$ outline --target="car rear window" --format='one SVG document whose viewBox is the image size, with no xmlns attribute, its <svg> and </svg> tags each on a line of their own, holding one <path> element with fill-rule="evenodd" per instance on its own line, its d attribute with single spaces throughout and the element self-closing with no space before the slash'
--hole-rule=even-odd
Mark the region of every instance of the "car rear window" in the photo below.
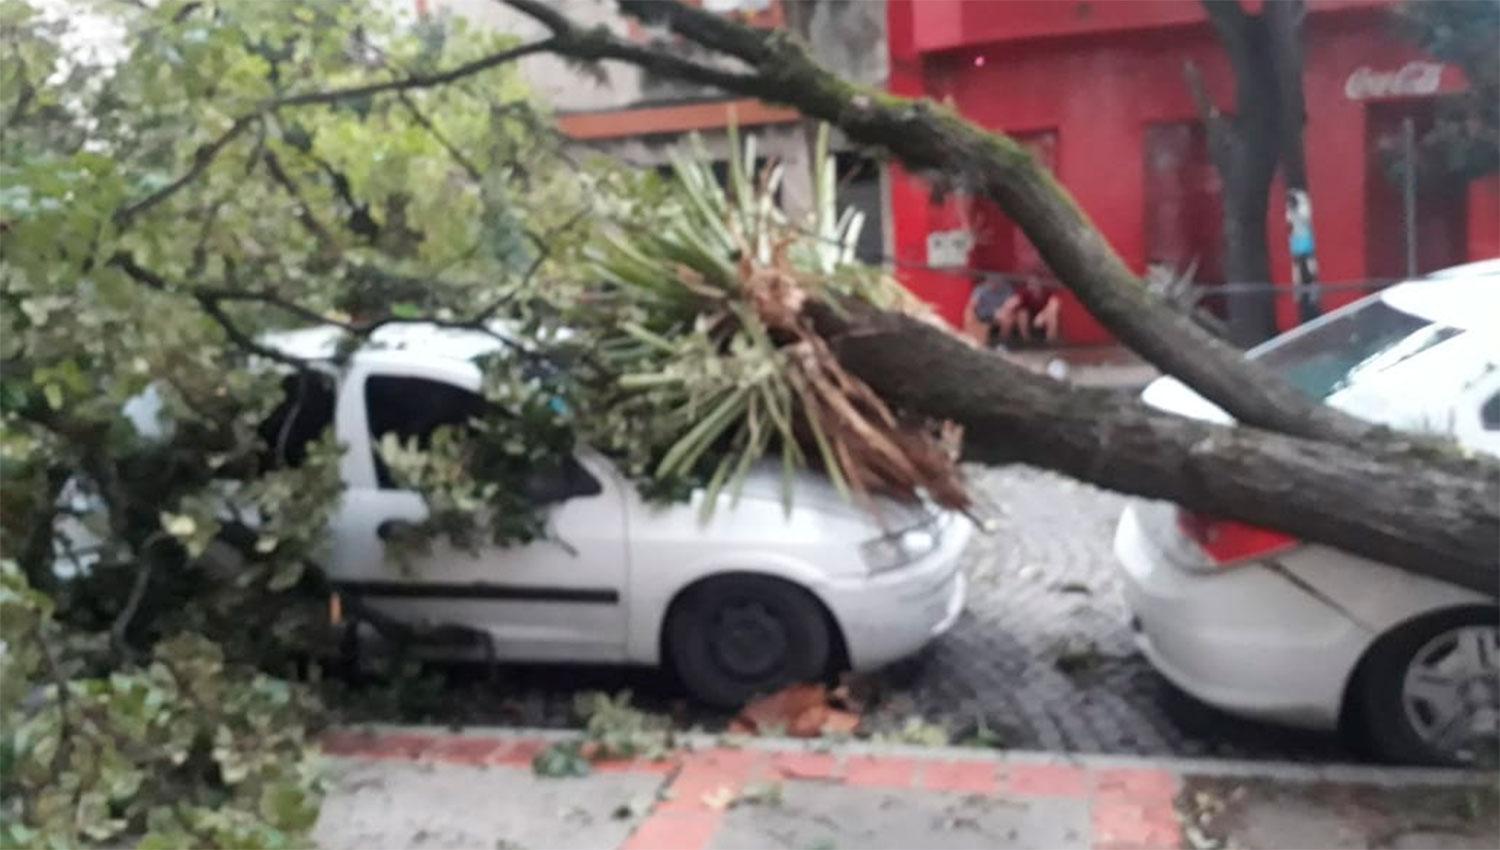
<svg viewBox="0 0 1500 850">
<path fill-rule="evenodd" d="M 1284 377 L 1300 390 L 1315 399 L 1322 400 L 1365 376 L 1383 371 L 1461 333 L 1459 329 L 1439 324 L 1396 309 L 1380 299 L 1374 299 L 1303 333 L 1279 339 L 1252 353 L 1252 357 Z"/>
</svg>

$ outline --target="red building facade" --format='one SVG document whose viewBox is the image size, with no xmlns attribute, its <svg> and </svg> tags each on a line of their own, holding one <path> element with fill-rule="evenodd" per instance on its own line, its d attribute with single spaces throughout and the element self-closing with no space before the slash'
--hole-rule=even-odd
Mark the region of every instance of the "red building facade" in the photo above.
<svg viewBox="0 0 1500 850">
<path fill-rule="evenodd" d="M 1051 168 L 1128 264 L 1143 275 L 1150 264 L 1185 272 L 1208 284 L 1222 280 L 1219 181 L 1207 157 L 1203 131 L 1183 77 L 1184 62 L 1196 63 L 1216 104 L 1232 112 L 1234 84 L 1226 58 L 1197 2 L 1146 0 L 1012 0 L 986 3 L 950 0 L 887 0 L 892 91 L 949 102 L 971 120 L 1021 139 Z M 1435 99 L 1466 87 L 1460 69 L 1439 65 L 1394 35 L 1389 16 L 1390 0 L 1325 0 L 1311 3 L 1305 34 L 1306 148 L 1321 280 L 1358 281 L 1401 277 L 1406 264 L 1403 195 L 1389 173 L 1390 148 L 1406 118 L 1429 120 Z M 967 269 L 1027 273 L 1040 263 L 1024 237 L 993 207 L 960 199 L 936 200 L 922 181 L 893 168 L 891 187 L 894 251 L 907 285 L 956 323 L 973 289 Z M 1500 178 L 1492 175 L 1464 186 L 1428 187 L 1417 196 L 1417 243 L 1420 270 L 1500 255 Z M 1111 338 L 1067 292 L 1063 294 L 1062 338 L 1073 345 L 1107 343 Z M 1286 284 L 1291 272 L 1279 179 L 1270 199 L 1268 229 L 1275 283 Z M 931 233 L 970 233 L 973 244 L 959 270 L 937 271 L 924 266 L 954 263 L 951 249 L 936 264 Z M 1286 295 L 1278 299 L 1278 320 L 1283 329 L 1295 323 L 1295 305 Z M 1361 294 L 1347 289 L 1325 294 L 1324 307 L 1337 306 Z"/>
</svg>

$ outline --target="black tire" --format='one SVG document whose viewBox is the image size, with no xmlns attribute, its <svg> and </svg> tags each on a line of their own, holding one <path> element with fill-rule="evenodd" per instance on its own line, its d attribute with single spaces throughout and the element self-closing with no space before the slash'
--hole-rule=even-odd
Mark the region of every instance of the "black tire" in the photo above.
<svg viewBox="0 0 1500 850">
<path fill-rule="evenodd" d="M 780 579 L 748 574 L 736 574 L 710 578 L 688 589 L 672 606 L 664 631 L 666 656 L 683 686 L 700 701 L 722 709 L 736 709 L 758 695 L 771 693 L 789 684 L 822 678 L 829 668 L 834 641 L 828 621 L 819 603 L 804 589 Z"/>
<path fill-rule="evenodd" d="M 1454 630 L 1466 627 L 1486 627 L 1500 633 L 1500 612 L 1478 606 L 1444 610 L 1415 618 L 1379 638 L 1362 661 L 1353 686 L 1353 719 L 1367 749 L 1380 758 L 1397 763 L 1463 767 L 1494 762 L 1500 754 L 1500 741 L 1492 740 L 1463 748 L 1465 752 L 1438 747 L 1423 737 L 1417 723 L 1435 722 L 1435 716 L 1420 700 L 1409 707 L 1402 693 L 1409 668 L 1420 659 L 1442 655 Z M 1484 693 L 1495 699 L 1496 678 L 1491 673 L 1487 683 L 1477 676 L 1467 690 L 1465 699 Z M 1487 660 L 1491 665 L 1500 660 L 1491 658 Z"/>
</svg>

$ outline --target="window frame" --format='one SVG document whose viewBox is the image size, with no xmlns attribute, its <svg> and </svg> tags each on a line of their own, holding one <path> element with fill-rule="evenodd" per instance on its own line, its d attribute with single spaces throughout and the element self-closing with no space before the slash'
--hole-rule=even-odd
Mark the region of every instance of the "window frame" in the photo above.
<svg viewBox="0 0 1500 850">
<path fill-rule="evenodd" d="M 345 448 L 340 469 L 347 487 L 381 491 L 374 461 L 374 445 L 366 410 L 366 383 L 370 376 L 418 378 L 451 385 L 478 394 L 482 385 L 482 374 L 477 366 L 469 361 L 431 356 L 405 349 L 378 349 L 360 352 L 356 355 L 344 380 L 338 403 L 336 422 L 338 438 Z"/>
<path fill-rule="evenodd" d="M 359 354 L 351 368 L 338 399 L 336 422 L 338 437 L 346 447 L 341 468 L 346 486 L 391 494 L 412 492 L 403 488 L 382 486 L 376 462 L 377 442 L 369 421 L 367 387 L 371 379 L 376 377 L 424 380 L 445 385 L 479 396 L 482 388 L 482 372 L 473 362 L 426 356 L 404 350 L 394 349 Z M 574 464 L 594 485 L 585 492 L 574 493 L 559 501 L 548 502 L 540 507 L 562 504 L 576 498 L 589 498 L 606 494 L 608 489 L 606 479 L 584 459 L 586 452 L 581 446 L 575 448 L 572 458 Z"/>
<path fill-rule="evenodd" d="M 406 428 L 393 428 L 386 431 L 397 430 L 404 441 L 416 435 L 419 440 L 429 439 L 438 428 L 465 424 L 484 411 L 484 397 L 477 392 L 449 381 L 439 380 L 424 376 L 394 375 L 381 372 L 375 372 L 364 376 L 364 408 L 371 464 L 374 472 L 376 490 L 401 491 L 407 489 L 397 485 L 379 456 L 379 446 L 384 434 L 377 434 L 371 404 L 372 398 L 371 393 L 372 385 L 380 381 L 405 382 L 421 382 L 451 392 L 455 398 L 460 394 L 468 396 L 473 406 L 461 419 L 455 418 L 432 416 L 433 421 L 422 424 L 430 427 L 408 433 Z M 430 390 L 427 392 L 440 392 L 443 390 Z"/>
</svg>

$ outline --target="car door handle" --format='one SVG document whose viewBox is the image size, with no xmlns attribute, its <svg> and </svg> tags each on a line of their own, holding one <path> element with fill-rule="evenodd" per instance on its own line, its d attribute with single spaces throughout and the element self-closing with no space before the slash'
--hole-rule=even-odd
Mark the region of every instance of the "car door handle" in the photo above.
<svg viewBox="0 0 1500 850">
<path fill-rule="evenodd" d="M 416 525 L 408 521 L 397 519 L 389 519 L 379 523 L 376 528 L 376 536 L 386 542 L 416 530 Z"/>
</svg>

